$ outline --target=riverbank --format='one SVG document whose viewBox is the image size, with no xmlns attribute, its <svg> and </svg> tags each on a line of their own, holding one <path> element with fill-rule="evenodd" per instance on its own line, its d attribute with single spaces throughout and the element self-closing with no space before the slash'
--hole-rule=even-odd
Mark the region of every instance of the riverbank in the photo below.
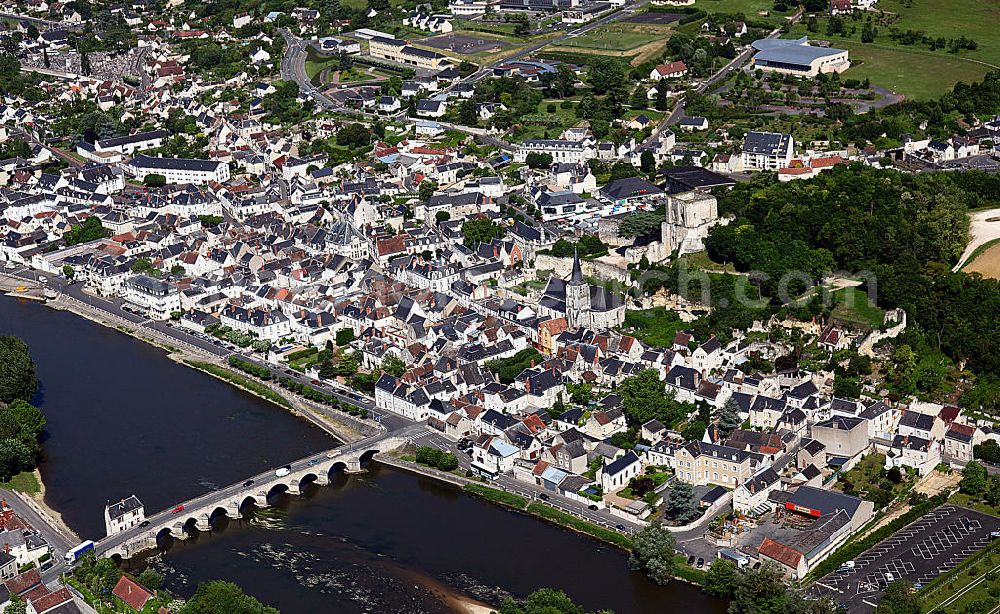
<svg viewBox="0 0 1000 614">
<path fill-rule="evenodd" d="M 188 349 L 175 345 L 177 341 L 169 338 L 163 339 L 156 332 L 119 317 L 85 305 L 74 299 L 63 296 L 44 302 L 46 306 L 73 314 L 105 327 L 116 330 L 167 352 L 167 357 L 175 362 L 215 377 L 237 388 L 274 404 L 298 417 L 308 420 L 341 442 L 354 442 L 367 436 L 346 423 L 336 420 L 322 411 L 312 408 L 309 402 L 296 397 L 288 398 L 265 383 L 260 383 L 247 379 L 227 368 L 218 356 L 206 353 L 193 346 Z M 240 384 L 236 378 L 246 379 L 247 385 Z"/>
<path fill-rule="evenodd" d="M 31 508 L 53 529 L 74 543 L 79 543 L 82 539 L 68 525 L 63 518 L 62 514 L 47 504 L 45 500 L 46 488 L 39 469 L 37 467 L 32 471 L 39 487 L 37 493 L 28 493 L 12 491 L 21 501 Z"/>
</svg>

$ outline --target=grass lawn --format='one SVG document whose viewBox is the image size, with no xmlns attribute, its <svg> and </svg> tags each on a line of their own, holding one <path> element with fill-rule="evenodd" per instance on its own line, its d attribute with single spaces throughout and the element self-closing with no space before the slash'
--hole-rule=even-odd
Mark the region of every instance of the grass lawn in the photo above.
<svg viewBox="0 0 1000 614">
<path fill-rule="evenodd" d="M 307 76 L 311 82 L 314 82 L 323 69 L 339 63 L 339 58 L 334 56 L 328 57 L 323 56 L 311 46 L 307 48 L 307 55 L 304 68 Z"/>
<path fill-rule="evenodd" d="M 634 31 L 630 28 L 622 26 L 607 26 L 597 28 L 577 37 L 564 40 L 558 44 L 562 47 L 575 47 L 591 49 L 618 51 L 626 51 L 661 39 L 662 35 L 648 34 Z"/>
<path fill-rule="evenodd" d="M 907 6 L 900 0 L 880 0 L 876 8 L 900 17 L 888 25 L 879 26 L 875 44 L 920 50 L 940 56 L 978 60 L 1000 67 L 1000 31 L 996 26 L 1000 19 L 1000 0 L 953 0 L 949 2 L 912 2 Z M 947 41 L 962 36 L 975 40 L 978 45 L 976 50 L 965 50 L 956 55 L 944 49 L 931 52 L 926 45 L 901 46 L 890 38 L 891 29 L 902 31 L 911 30 L 919 31 L 933 38 L 943 38 Z M 856 29 L 850 40 L 860 43 L 861 27 L 864 22 L 862 13 L 856 21 L 850 18 L 844 19 L 847 30 Z M 809 36 L 824 39 L 828 19 L 824 17 L 819 19 L 819 32 Z M 791 33 L 801 35 L 808 34 L 805 19 L 791 29 Z M 828 37 L 834 47 L 839 47 L 844 39 L 838 36 Z"/>
<path fill-rule="evenodd" d="M 591 523 L 569 514 L 540 503 L 530 503 L 527 508 L 527 512 L 550 521 L 556 524 L 567 527 L 592 536 L 603 541 L 613 544 L 627 551 L 632 548 L 632 539 L 612 529 L 608 529 Z"/>
<path fill-rule="evenodd" d="M 715 262 L 708 256 L 707 251 L 703 251 L 685 254 L 682 258 L 690 268 L 700 270 L 731 273 L 735 274 L 737 272 L 733 263 L 722 264 Z"/>
<path fill-rule="evenodd" d="M 285 408 L 292 408 L 291 404 L 286 398 L 265 386 L 227 369 L 211 363 L 189 360 L 185 359 L 184 362 L 188 365 L 206 372 L 255 394 Z"/>
<path fill-rule="evenodd" d="M 879 46 L 834 38 L 832 42 L 835 46 L 849 50 L 852 67 L 843 74 L 843 78 L 870 79 L 872 83 L 891 89 L 913 99 L 928 99 L 940 97 L 959 81 L 968 83 L 980 80 L 989 68 L 981 64 L 965 60 L 944 52 L 932 52 L 902 47 Z"/>
<path fill-rule="evenodd" d="M 979 497 L 974 497 L 962 492 L 958 492 L 951 496 L 948 503 L 952 504 L 962 506 L 995 516 L 1000 516 L 1000 507 L 994 507 L 989 505 Z"/>
<path fill-rule="evenodd" d="M 792 14 L 794 10 L 783 13 L 774 12 L 774 2 L 770 0 L 697 0 L 693 8 L 703 10 L 710 14 L 715 13 L 721 13 L 730 14 L 741 13 L 751 18 L 760 18 L 762 12 L 767 12 L 767 20 L 776 23 L 783 23 L 786 15 Z"/>
<path fill-rule="evenodd" d="M 641 310 L 627 310 L 622 328 L 625 332 L 631 330 L 634 336 L 644 342 L 660 347 L 671 347 L 677 331 L 683 328 L 684 324 L 676 313 L 663 307 L 656 307 L 651 309 Z"/>
<path fill-rule="evenodd" d="M 884 322 L 884 311 L 872 303 L 867 295 L 863 290 L 853 287 L 848 287 L 833 292 L 831 296 L 833 300 L 832 318 L 842 322 L 874 329 L 880 328 Z"/>
<path fill-rule="evenodd" d="M 12 490 L 27 494 L 34 494 L 40 492 L 40 485 L 33 471 L 25 471 L 14 475 L 8 482 L 0 482 L 0 488 Z"/>
<path fill-rule="evenodd" d="M 874 453 L 866 456 L 854 467 L 849 471 L 841 476 L 833 488 L 843 492 L 847 484 L 853 485 L 853 491 L 863 499 L 868 499 L 867 494 L 878 489 L 879 483 L 883 480 L 881 476 L 885 465 L 885 454 Z M 905 479 L 899 484 L 893 485 L 893 495 L 898 496 L 906 491 L 913 485 Z"/>
<path fill-rule="evenodd" d="M 996 596 L 1000 590 L 1000 574 L 991 571 L 1000 566 L 1000 543 L 992 546 L 974 555 L 954 569 L 936 579 L 921 590 L 920 595 L 923 599 L 925 611 L 952 613 L 979 612 L 991 611 L 998 600 Z M 950 601 L 947 605 L 941 606 L 946 601 Z M 961 592 L 961 596 L 951 599 Z"/>
</svg>

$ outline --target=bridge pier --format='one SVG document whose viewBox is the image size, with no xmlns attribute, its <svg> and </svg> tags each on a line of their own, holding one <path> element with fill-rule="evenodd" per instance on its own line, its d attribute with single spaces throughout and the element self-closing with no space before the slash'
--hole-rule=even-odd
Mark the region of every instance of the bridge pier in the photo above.
<svg viewBox="0 0 1000 614">
<path fill-rule="evenodd" d="M 259 508 L 268 508 L 269 504 L 267 500 L 267 494 L 265 493 L 253 494 L 255 506 Z"/>
<path fill-rule="evenodd" d="M 188 539 L 189 535 L 185 531 L 183 525 L 180 523 L 176 523 L 170 527 L 170 534 L 172 538 L 178 540 L 182 541 Z"/>
<path fill-rule="evenodd" d="M 291 495 L 301 495 L 301 490 L 299 480 L 292 480 L 289 484 L 287 488 L 287 493 Z"/>
<path fill-rule="evenodd" d="M 205 532 L 211 531 L 212 529 L 209 516 L 208 514 L 202 514 L 196 518 L 195 526 L 197 530 Z"/>
<path fill-rule="evenodd" d="M 238 503 L 232 503 L 226 506 L 226 516 L 231 519 L 236 520 L 241 518 L 241 516 Z"/>
<path fill-rule="evenodd" d="M 315 483 L 320 486 L 326 486 L 330 484 L 329 477 L 327 473 L 321 473 L 316 477 Z"/>
<path fill-rule="evenodd" d="M 349 474 L 353 474 L 366 473 L 367 471 L 362 466 L 359 459 L 355 459 L 346 461 L 346 466 L 343 473 Z"/>
</svg>

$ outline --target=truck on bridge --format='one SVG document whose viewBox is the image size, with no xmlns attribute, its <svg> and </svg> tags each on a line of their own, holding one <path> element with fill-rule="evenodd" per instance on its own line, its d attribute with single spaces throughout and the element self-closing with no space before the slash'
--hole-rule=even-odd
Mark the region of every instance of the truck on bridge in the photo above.
<svg viewBox="0 0 1000 614">
<path fill-rule="evenodd" d="M 68 564 L 71 564 L 76 562 L 89 552 L 94 552 L 96 543 L 88 539 L 65 553 L 65 559 Z"/>
</svg>

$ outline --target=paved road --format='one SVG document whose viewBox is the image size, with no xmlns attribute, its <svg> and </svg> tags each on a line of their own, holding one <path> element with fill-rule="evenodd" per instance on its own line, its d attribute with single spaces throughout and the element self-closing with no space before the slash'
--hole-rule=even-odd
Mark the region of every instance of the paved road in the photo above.
<svg viewBox="0 0 1000 614">
<path fill-rule="evenodd" d="M 46 541 L 55 551 L 53 556 L 60 559 L 66 551 L 77 544 L 76 537 L 72 535 L 68 535 L 51 519 L 32 502 L 26 501 L 27 497 L 13 491 L 5 489 L 0 489 L 0 496 L 15 513 L 26 521 L 41 534 Z"/>
<path fill-rule="evenodd" d="M 710 77 L 695 87 L 695 91 L 700 94 L 704 93 L 713 85 L 724 79 L 733 72 L 741 68 L 751 58 L 755 51 L 751 46 L 742 51 L 739 55 Z M 681 96 L 670 114 L 665 117 L 651 135 L 644 141 L 644 145 L 648 145 L 663 128 L 679 123 L 685 117 L 684 100 Z M 795 24 L 801 19 L 804 10 L 800 8 L 798 12 L 789 19 L 789 24 Z M 768 33 L 767 39 L 777 38 L 781 33 L 781 29 L 777 28 Z"/>
</svg>

